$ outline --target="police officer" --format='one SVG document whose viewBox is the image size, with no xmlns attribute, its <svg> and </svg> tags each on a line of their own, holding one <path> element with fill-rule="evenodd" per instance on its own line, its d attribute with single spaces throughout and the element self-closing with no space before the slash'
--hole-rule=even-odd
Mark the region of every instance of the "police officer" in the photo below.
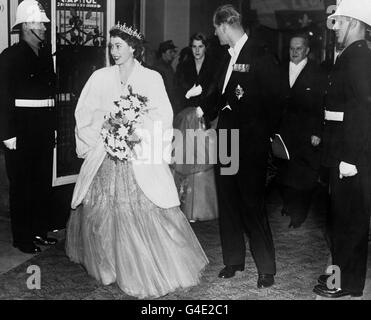
<svg viewBox="0 0 371 320">
<path fill-rule="evenodd" d="M 33 254 L 41 251 L 37 245 L 49 245 L 56 244 L 57 240 L 47 237 L 48 227 L 49 204 L 52 187 L 52 173 L 53 149 L 55 142 L 55 123 L 54 100 L 55 76 L 51 53 L 43 48 L 46 29 L 44 23 L 50 22 L 40 4 L 34 0 L 25 0 L 19 4 L 16 14 L 16 21 L 13 28 L 20 28 L 20 42 L 4 50 L 0 56 L 0 140 L 5 146 L 5 154 L 6 166 L 10 187 L 10 213 L 13 238 L 13 246 L 25 253 Z"/>
<path fill-rule="evenodd" d="M 334 14 L 329 17 L 335 21 L 334 28 L 338 42 L 342 50 L 336 61 L 328 80 L 325 109 L 325 126 L 323 136 L 324 148 L 323 160 L 325 166 L 329 168 L 331 206 L 329 223 L 330 227 L 329 233 L 331 242 L 332 265 L 339 267 L 331 278 L 327 275 L 319 276 L 319 284 L 315 286 L 314 291 L 318 295 L 330 298 L 336 298 L 346 296 L 363 296 L 367 268 L 368 240 L 370 213 L 369 209 L 371 188 L 370 179 L 371 159 L 371 53 L 365 40 L 366 28 L 371 25 L 371 0 L 342 0 Z"/>
</svg>

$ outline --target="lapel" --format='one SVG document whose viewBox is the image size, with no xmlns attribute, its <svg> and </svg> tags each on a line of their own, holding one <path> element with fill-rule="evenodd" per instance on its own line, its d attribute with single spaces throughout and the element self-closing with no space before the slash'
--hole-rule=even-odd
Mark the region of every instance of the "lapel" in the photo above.
<svg viewBox="0 0 371 320">
<path fill-rule="evenodd" d="M 230 55 L 228 51 L 227 50 L 223 59 L 223 66 L 221 70 L 221 75 L 219 78 L 218 84 L 218 88 L 219 92 L 222 92 L 224 84 L 224 83 L 228 69 L 230 61 L 232 57 Z"/>
<path fill-rule="evenodd" d="M 213 68 L 216 68 L 212 64 L 211 58 L 210 58 L 206 55 L 198 76 L 199 81 L 205 80 L 204 81 L 210 80 L 208 78 L 210 75 L 210 73 L 214 74 Z"/>
<path fill-rule="evenodd" d="M 288 62 L 284 64 L 283 73 L 284 88 L 286 92 L 290 90 L 291 90 L 290 85 L 290 66 L 289 62 Z"/>
<path fill-rule="evenodd" d="M 298 76 L 292 88 L 291 89 L 291 90 L 295 89 L 298 85 L 298 82 L 299 84 L 308 72 L 309 67 L 310 68 L 309 64 L 310 66 L 310 62 L 309 59 L 307 63 Z"/>
<path fill-rule="evenodd" d="M 249 37 L 247 41 L 244 45 L 241 50 L 237 59 L 236 64 L 250 64 L 251 66 L 252 47 L 252 43 Z M 234 82 L 234 78 L 237 77 L 239 72 L 232 71 L 232 73 L 230 79 L 226 88 L 226 91 L 231 89 L 230 88 L 231 84 Z M 252 70 L 248 71 L 251 72 L 251 71 Z M 227 67 L 228 69 L 228 64 Z"/>
<path fill-rule="evenodd" d="M 193 57 L 192 58 L 190 61 L 190 64 L 188 69 L 189 73 L 189 79 L 195 80 L 193 81 L 191 82 L 196 82 L 197 84 L 198 80 L 198 77 L 196 67 L 195 61 Z"/>
</svg>

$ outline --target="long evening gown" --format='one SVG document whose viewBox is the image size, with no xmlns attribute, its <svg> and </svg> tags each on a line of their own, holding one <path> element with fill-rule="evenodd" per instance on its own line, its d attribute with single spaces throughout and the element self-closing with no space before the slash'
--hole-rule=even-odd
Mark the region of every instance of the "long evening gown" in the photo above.
<svg viewBox="0 0 371 320">
<path fill-rule="evenodd" d="M 208 140 L 195 142 L 193 147 L 185 138 L 182 143 L 181 141 L 174 141 L 174 150 L 182 146 L 185 158 L 186 152 L 190 152 L 194 158 L 194 164 L 186 164 L 184 158 L 182 163 L 176 163 L 172 166 L 174 178 L 178 191 L 181 204 L 181 209 L 190 221 L 206 221 L 218 218 L 218 210 L 216 188 L 214 170 L 214 166 L 211 161 L 207 161 L 210 151 L 212 155 L 212 149 L 216 149 L 216 137 L 211 134 L 213 130 L 204 130 L 201 119 L 196 116 L 196 108 L 192 107 L 188 107 L 179 113 L 174 120 L 174 129 L 179 129 L 183 137 L 186 137 L 186 131 L 191 129 L 196 130 L 203 130 L 204 133 Z M 197 154 L 201 160 L 205 155 L 206 163 L 197 163 Z M 202 148 L 197 149 L 197 142 Z M 183 145 L 178 145 L 178 142 Z"/>
<path fill-rule="evenodd" d="M 66 249 L 68 255 L 72 261 L 83 264 L 89 274 L 106 285 L 116 282 L 121 289 L 129 295 L 141 298 L 154 298 L 162 296 L 174 291 L 178 288 L 185 288 L 196 285 L 200 282 L 201 274 L 207 264 L 208 260 L 184 214 L 179 207 L 163 209 L 153 204 L 144 194 L 136 182 L 131 163 L 113 160 L 106 156 L 85 197 L 82 205 L 72 212 L 68 225 Z"/>
</svg>

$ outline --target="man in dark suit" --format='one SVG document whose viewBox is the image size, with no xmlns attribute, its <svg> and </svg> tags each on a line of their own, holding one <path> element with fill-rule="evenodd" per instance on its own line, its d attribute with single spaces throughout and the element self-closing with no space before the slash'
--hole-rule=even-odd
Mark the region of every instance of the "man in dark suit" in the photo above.
<svg viewBox="0 0 371 320">
<path fill-rule="evenodd" d="M 273 59 L 267 58 L 259 54 L 256 42 L 248 37 L 241 24 L 241 15 L 232 5 L 226 5 L 218 8 L 214 15 L 214 21 L 215 33 L 218 37 L 221 45 L 230 45 L 218 82 L 214 84 L 208 94 L 207 105 L 204 109 L 206 122 L 218 116 L 219 148 L 219 156 L 227 150 L 231 157 L 237 158 L 239 165 L 237 172 L 227 172 L 224 162 L 219 158 L 216 170 L 216 176 L 218 203 L 220 215 L 219 219 L 224 266 L 219 275 L 220 278 L 229 278 L 234 276 L 236 272 L 244 270 L 246 250 L 244 234 L 246 233 L 249 239 L 250 248 L 258 270 L 258 287 L 268 287 L 274 284 L 274 276 L 276 272 L 275 253 L 271 232 L 266 212 L 264 199 L 268 149 L 270 147 L 269 138 L 271 127 L 270 109 L 272 105 L 273 89 L 278 87 L 270 81 L 274 78 L 276 67 Z M 232 132 L 235 128 L 239 133 L 239 141 L 234 140 Z M 228 136 L 227 142 L 221 138 L 222 132 L 227 132 Z"/>
<path fill-rule="evenodd" d="M 314 61 L 308 60 L 309 49 L 309 38 L 304 34 L 297 34 L 290 39 L 290 62 L 283 65 L 282 73 L 283 113 L 279 133 L 286 145 L 290 156 L 289 160 L 279 161 L 276 181 L 279 185 L 283 200 L 282 215 L 289 215 L 291 219 L 289 227 L 298 228 L 305 220 L 309 211 L 313 192 L 318 180 L 320 165 L 320 147 L 323 119 L 324 74 Z"/>
<path fill-rule="evenodd" d="M 367 0 L 342 0 L 335 13 L 328 18 L 336 20 L 333 28 L 336 33 L 337 40 L 342 50 L 337 58 L 328 80 L 327 92 L 325 102 L 325 125 L 323 135 L 324 148 L 323 155 L 324 165 L 329 168 L 331 205 L 330 220 L 330 229 L 332 265 L 339 267 L 333 276 L 323 275 L 318 278 L 319 284 L 314 288 L 314 292 L 321 296 L 332 298 L 347 296 L 363 296 L 367 267 L 369 221 L 370 217 L 371 161 L 371 53 L 365 40 L 367 28 L 371 26 L 371 2 Z"/>
<path fill-rule="evenodd" d="M 178 100 L 177 102 L 175 83 L 175 72 L 173 68 L 172 64 L 177 54 L 177 48 L 174 44 L 172 40 L 168 40 L 160 43 L 159 48 L 157 54 L 158 58 L 153 67 L 154 70 L 158 71 L 161 75 L 163 79 L 168 96 L 172 105 L 174 114 L 177 114 L 179 111 Z"/>
</svg>

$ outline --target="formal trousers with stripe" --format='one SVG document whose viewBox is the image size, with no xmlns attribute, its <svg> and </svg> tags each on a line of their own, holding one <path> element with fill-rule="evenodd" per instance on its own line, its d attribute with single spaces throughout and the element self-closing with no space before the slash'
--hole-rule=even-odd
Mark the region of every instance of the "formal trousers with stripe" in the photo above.
<svg viewBox="0 0 371 320">
<path fill-rule="evenodd" d="M 276 274 L 275 255 L 275 251 L 271 231 L 266 213 L 265 200 L 266 161 L 259 162 L 253 167 L 247 165 L 240 169 L 236 175 L 222 175 L 219 164 L 215 170 L 217 189 L 219 212 L 219 220 L 223 259 L 224 265 L 245 265 L 246 250 L 245 233 L 247 236 L 251 253 L 257 267 L 258 273 L 263 274 Z"/>
<path fill-rule="evenodd" d="M 341 287 L 342 289 L 355 294 L 363 293 L 367 269 L 368 243 L 368 237 L 370 218 L 370 192 L 371 188 L 370 177 L 370 168 L 364 167 L 357 168 L 359 173 L 353 177 L 339 178 L 339 168 L 330 168 L 330 187 L 331 207 L 329 219 L 329 231 L 331 242 L 332 264 L 340 267 L 341 275 Z"/>
</svg>

